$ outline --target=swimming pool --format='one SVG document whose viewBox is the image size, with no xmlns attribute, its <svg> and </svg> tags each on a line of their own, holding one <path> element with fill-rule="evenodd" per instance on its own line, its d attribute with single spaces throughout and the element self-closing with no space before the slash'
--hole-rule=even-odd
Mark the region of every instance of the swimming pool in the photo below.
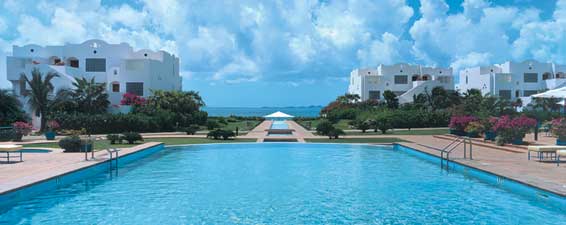
<svg viewBox="0 0 566 225">
<path fill-rule="evenodd" d="M 479 223 L 502 224 L 563 224 L 566 219 L 565 212 L 535 199 L 509 192 L 467 175 L 440 170 L 438 165 L 390 146 L 346 145 L 340 144 L 217 144 L 167 148 L 120 168 L 116 177 L 105 173 L 19 203 L 0 215 L 0 223 L 8 224 L 27 223 L 50 224 L 194 224 L 258 223 L 277 224 L 317 224 L 359 223 L 475 224 Z"/>
<path fill-rule="evenodd" d="M 284 121 L 276 121 L 278 120 L 274 121 L 273 122 L 271 126 L 271 129 L 289 129 L 288 124 Z"/>
<path fill-rule="evenodd" d="M 30 153 L 49 153 L 53 150 L 41 149 L 23 149 L 17 152 Z"/>
</svg>

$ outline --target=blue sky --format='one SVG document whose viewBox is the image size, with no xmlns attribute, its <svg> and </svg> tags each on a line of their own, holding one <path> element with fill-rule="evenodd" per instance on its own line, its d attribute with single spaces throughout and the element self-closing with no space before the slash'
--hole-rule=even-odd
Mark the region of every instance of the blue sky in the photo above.
<svg viewBox="0 0 566 225">
<path fill-rule="evenodd" d="M 274 106 L 323 105 L 346 91 L 349 72 L 356 67 L 372 67 L 400 62 L 417 63 L 432 66 L 452 66 L 456 71 L 465 67 L 498 63 L 508 60 L 520 60 L 531 59 L 566 64 L 566 0 L 373 0 L 344 0 L 338 1 L 320 0 L 224 1 L 143 0 L 124 1 L 114 0 L 64 0 L 58 1 L 36 0 L 0 0 L 0 58 L 9 55 L 12 45 L 36 44 L 47 45 L 82 42 L 88 39 L 97 38 L 112 43 L 128 42 L 136 48 L 163 49 L 180 56 L 184 90 L 199 90 L 209 106 Z M 5 78 L 5 60 L 0 60 L 0 88 L 10 88 Z"/>
</svg>

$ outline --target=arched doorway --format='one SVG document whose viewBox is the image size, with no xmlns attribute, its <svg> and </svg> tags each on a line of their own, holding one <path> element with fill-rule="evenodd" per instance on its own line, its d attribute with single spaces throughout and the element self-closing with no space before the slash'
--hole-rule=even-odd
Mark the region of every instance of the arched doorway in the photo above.
<svg viewBox="0 0 566 225">
<path fill-rule="evenodd" d="M 79 60 L 75 57 L 69 57 L 67 60 L 67 65 L 71 66 L 69 67 L 79 68 Z"/>
</svg>

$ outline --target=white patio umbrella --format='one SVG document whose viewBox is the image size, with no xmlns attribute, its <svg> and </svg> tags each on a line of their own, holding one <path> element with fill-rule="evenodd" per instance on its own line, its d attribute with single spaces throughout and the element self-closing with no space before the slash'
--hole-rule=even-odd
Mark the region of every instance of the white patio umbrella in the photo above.
<svg viewBox="0 0 566 225">
<path fill-rule="evenodd" d="M 553 98 L 566 99 L 566 87 L 564 87 L 560 88 L 551 90 L 541 93 L 533 95 L 530 97 L 539 98 Z"/>
<path fill-rule="evenodd" d="M 293 118 L 294 116 L 284 113 L 280 111 L 277 111 L 277 112 L 264 116 L 264 118 L 271 119 L 280 119 Z"/>
</svg>

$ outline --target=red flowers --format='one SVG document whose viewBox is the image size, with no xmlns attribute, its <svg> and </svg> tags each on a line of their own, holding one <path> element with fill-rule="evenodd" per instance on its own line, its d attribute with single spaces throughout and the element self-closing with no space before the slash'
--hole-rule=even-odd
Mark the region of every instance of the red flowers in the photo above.
<svg viewBox="0 0 566 225">
<path fill-rule="evenodd" d="M 552 130 L 553 134 L 554 134 L 560 138 L 561 136 L 562 138 L 566 137 L 566 118 L 557 118 L 553 120 L 552 121 Z"/>
<path fill-rule="evenodd" d="M 131 105 L 138 106 L 143 105 L 146 103 L 146 99 L 137 95 L 129 93 L 125 93 L 124 95 L 123 93 L 123 97 L 120 104 L 123 105 Z"/>
<path fill-rule="evenodd" d="M 56 121 L 55 120 L 52 120 L 48 121 L 46 125 L 48 126 L 46 127 L 53 131 L 58 129 L 60 128 L 60 124 Z"/>
<path fill-rule="evenodd" d="M 28 135 L 30 132 L 31 134 L 32 126 L 32 125 L 26 122 L 16 122 L 11 125 L 13 126 L 16 133 L 23 135 Z"/>
<path fill-rule="evenodd" d="M 452 116 L 450 120 L 449 127 L 450 129 L 463 131 L 468 125 L 471 122 L 477 121 L 478 119 L 476 117 L 467 115 L 465 116 Z"/>
</svg>

